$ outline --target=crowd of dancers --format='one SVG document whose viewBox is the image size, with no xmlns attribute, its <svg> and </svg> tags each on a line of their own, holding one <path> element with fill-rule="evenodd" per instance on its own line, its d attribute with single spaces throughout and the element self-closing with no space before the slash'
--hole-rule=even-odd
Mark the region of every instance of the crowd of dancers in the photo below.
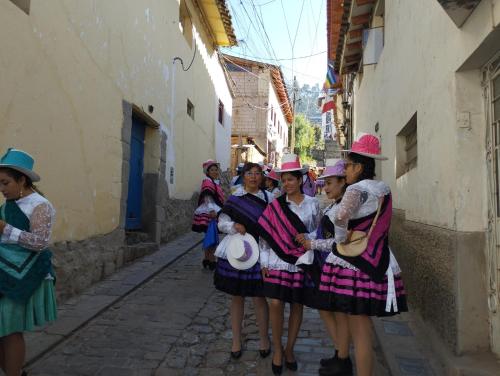
<svg viewBox="0 0 500 376">
<path fill-rule="evenodd" d="M 320 360 L 319 375 L 345 376 L 354 374 L 349 349 L 353 344 L 357 376 L 371 376 L 373 371 L 372 329 L 370 316 L 389 316 L 408 310 L 400 269 L 389 247 L 388 236 L 392 213 L 392 199 L 389 185 L 375 179 L 375 160 L 383 160 L 378 137 L 365 134 L 354 142 L 345 159 L 325 168 L 321 176 L 316 179 L 294 154 L 284 154 L 280 169 L 271 169 L 253 162 L 238 166 L 239 173 L 232 181 L 232 194 L 226 199 L 218 181 L 219 164 L 211 159 L 203 164 L 204 177 L 198 207 L 194 214 L 193 231 L 205 232 L 203 267 L 214 270 L 214 288 L 231 295 L 232 358 L 239 359 L 243 351 L 241 338 L 245 297 L 253 298 L 260 339 L 260 357 L 265 358 L 272 353 L 271 372 L 276 375 L 282 374 L 283 366 L 292 371 L 299 369 L 294 353 L 294 347 L 301 325 L 304 305 L 318 310 L 334 346 L 331 357 Z M 322 212 L 316 195 L 317 185 L 321 186 L 330 202 Z M 286 302 L 290 305 L 286 343 L 282 342 Z M 268 336 L 270 322 L 272 346 Z M 219 243 L 219 233 L 226 234 Z"/>
</svg>

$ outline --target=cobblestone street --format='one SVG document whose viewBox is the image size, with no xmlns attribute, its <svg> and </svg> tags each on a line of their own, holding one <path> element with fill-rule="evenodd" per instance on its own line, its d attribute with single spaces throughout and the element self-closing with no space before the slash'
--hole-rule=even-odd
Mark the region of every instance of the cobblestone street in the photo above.
<svg viewBox="0 0 500 376">
<path fill-rule="evenodd" d="M 29 376 L 86 375 L 120 376 L 159 375 L 270 375 L 270 358 L 261 361 L 258 352 L 257 330 L 250 301 L 247 302 L 244 335 L 244 352 L 242 358 L 236 361 L 230 359 L 231 332 L 227 297 L 213 288 L 212 273 L 201 269 L 200 260 L 201 251 L 199 245 L 131 293 L 106 309 L 29 367 Z M 316 375 L 320 357 L 330 356 L 331 346 L 317 312 L 306 308 L 302 327 L 296 347 L 296 356 L 299 363 L 299 372 L 289 374 L 306 375 Z M 389 375 L 381 364 L 377 364 L 377 375 Z"/>
</svg>

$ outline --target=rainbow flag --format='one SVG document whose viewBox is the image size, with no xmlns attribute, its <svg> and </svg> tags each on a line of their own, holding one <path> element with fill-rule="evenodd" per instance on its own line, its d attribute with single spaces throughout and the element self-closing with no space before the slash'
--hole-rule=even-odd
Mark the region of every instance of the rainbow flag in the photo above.
<svg viewBox="0 0 500 376">
<path fill-rule="evenodd" d="M 327 93 L 329 89 L 333 89 L 335 84 L 339 83 L 339 78 L 334 69 L 334 63 L 335 62 L 331 61 L 328 64 L 327 74 L 326 77 L 325 82 L 323 86 L 323 90 Z"/>
</svg>

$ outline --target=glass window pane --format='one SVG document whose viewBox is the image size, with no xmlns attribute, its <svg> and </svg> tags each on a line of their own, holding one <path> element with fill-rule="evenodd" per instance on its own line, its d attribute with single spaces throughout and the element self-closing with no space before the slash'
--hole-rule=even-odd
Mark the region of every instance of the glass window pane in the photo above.
<svg viewBox="0 0 500 376">
<path fill-rule="evenodd" d="M 498 98 L 496 97 L 500 96 L 500 75 L 496 75 L 498 76 L 493 79 L 493 98 Z"/>
<path fill-rule="evenodd" d="M 494 121 L 500 120 L 500 98 L 493 103 L 493 109 L 494 115 L 493 113 Z"/>
</svg>

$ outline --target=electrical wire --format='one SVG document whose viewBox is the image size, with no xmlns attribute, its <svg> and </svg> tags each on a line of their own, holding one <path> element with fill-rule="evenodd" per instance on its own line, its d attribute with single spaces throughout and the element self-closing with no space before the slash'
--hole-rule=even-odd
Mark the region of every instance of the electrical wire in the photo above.
<svg viewBox="0 0 500 376">
<path fill-rule="evenodd" d="M 327 53 L 327 51 L 323 51 L 316 53 L 312 53 L 309 55 L 302 56 L 290 58 L 277 58 L 275 59 L 263 57 L 253 56 L 244 54 L 240 54 L 243 56 L 242 57 L 254 59 L 263 60 L 268 60 L 287 61 L 296 60 L 309 58 Z M 232 50 L 231 53 L 235 53 Z"/>
<path fill-rule="evenodd" d="M 182 58 L 178 57 L 174 57 L 173 61 L 180 61 L 181 65 L 183 71 L 186 72 L 190 69 L 195 59 L 196 54 L 197 50 L 197 45 L 195 40 L 194 43 L 194 51 L 193 56 L 189 65 L 186 69 L 184 66 L 184 63 Z"/>
</svg>

